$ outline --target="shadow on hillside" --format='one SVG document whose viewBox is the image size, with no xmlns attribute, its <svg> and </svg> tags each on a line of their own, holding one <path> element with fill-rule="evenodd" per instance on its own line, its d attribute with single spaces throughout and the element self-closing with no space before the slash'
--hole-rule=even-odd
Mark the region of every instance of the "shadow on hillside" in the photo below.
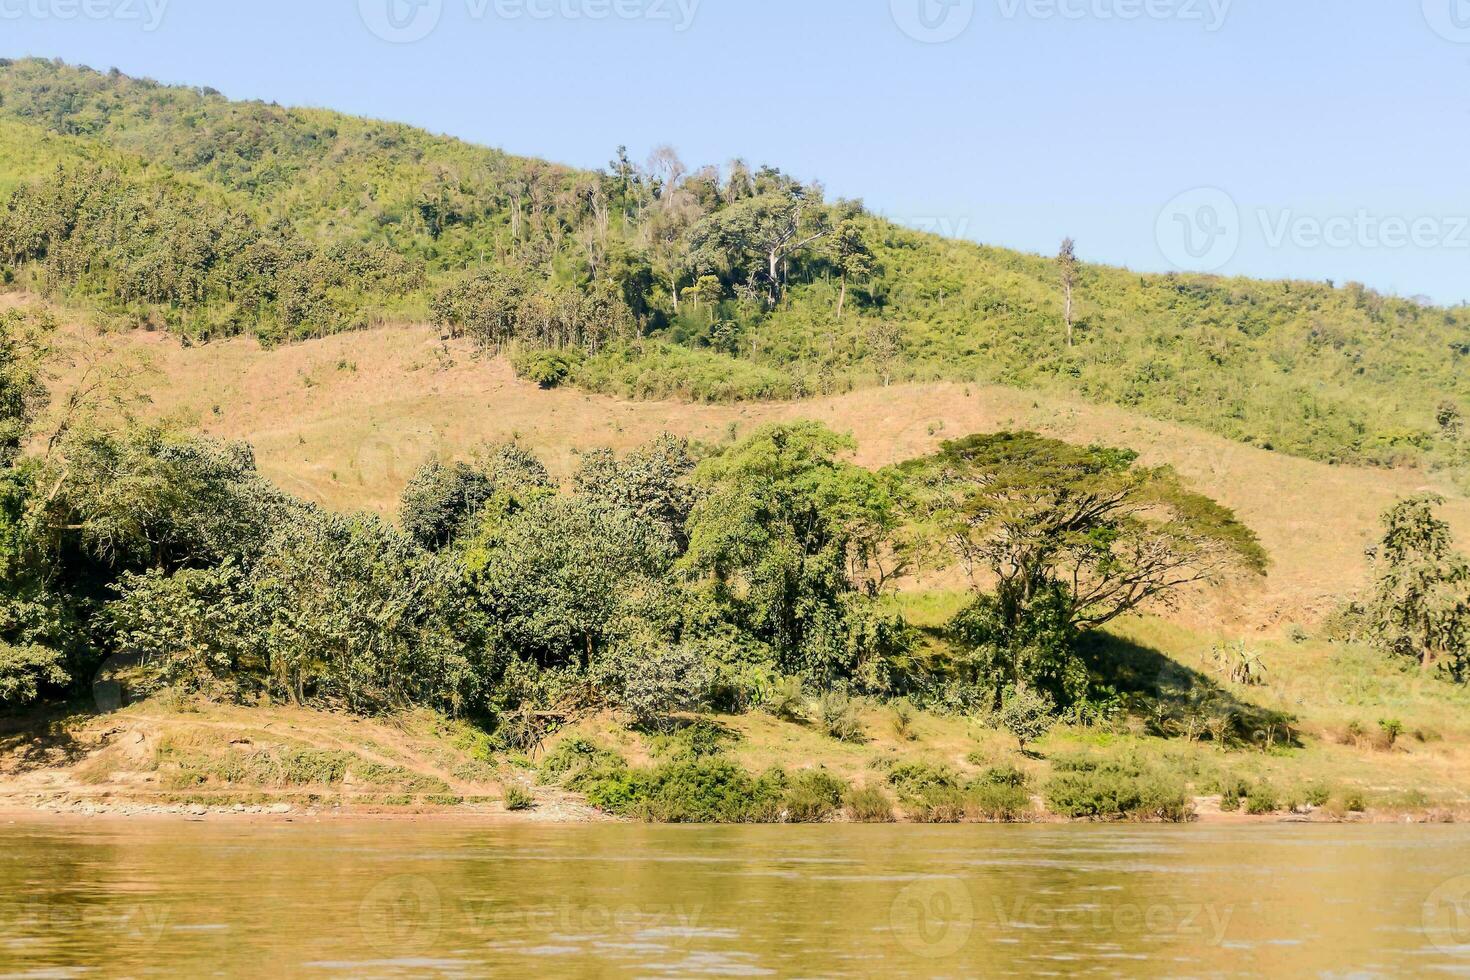
<svg viewBox="0 0 1470 980">
<path fill-rule="evenodd" d="M 95 713 L 78 705 L 27 710 L 0 715 L 0 773 L 19 775 L 38 770 L 69 766 L 81 760 L 91 747 L 77 740 L 74 733 L 79 722 L 94 717 Z"/>
<path fill-rule="evenodd" d="M 1214 677 L 1184 665 L 1153 648 L 1108 634 L 1091 634 L 1082 651 L 1098 684 L 1120 694 L 1130 714 L 1142 720 L 1149 734 L 1229 745 L 1249 745 L 1265 748 L 1278 746 L 1301 747 L 1295 716 L 1248 702 Z"/>
</svg>

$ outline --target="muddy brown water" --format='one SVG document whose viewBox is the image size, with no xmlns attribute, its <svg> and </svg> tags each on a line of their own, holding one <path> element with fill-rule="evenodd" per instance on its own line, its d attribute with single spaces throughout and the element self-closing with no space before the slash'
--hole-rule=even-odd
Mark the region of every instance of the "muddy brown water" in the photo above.
<svg viewBox="0 0 1470 980">
<path fill-rule="evenodd" d="M 130 976 L 415 977 L 526 976 L 676 977 L 847 976 L 1413 976 L 1470 974 L 1470 828 L 1285 826 L 1155 828 L 1131 826 L 693 828 L 629 826 L 479 826 L 389 822 L 240 824 L 174 821 L 27 821 L 0 821 L 0 977 Z"/>
</svg>

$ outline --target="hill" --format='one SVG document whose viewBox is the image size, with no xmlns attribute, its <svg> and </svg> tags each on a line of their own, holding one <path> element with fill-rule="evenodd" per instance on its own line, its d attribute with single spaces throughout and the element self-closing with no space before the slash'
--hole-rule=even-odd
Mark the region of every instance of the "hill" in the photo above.
<svg viewBox="0 0 1470 980">
<path fill-rule="evenodd" d="M 1266 580 L 1235 583 L 1187 617 L 1197 625 L 1249 628 L 1314 623 L 1369 581 L 1365 550 L 1379 532 L 1379 517 L 1396 499 L 1433 488 L 1450 498 L 1446 513 L 1462 540 L 1470 540 L 1470 501 L 1430 473 L 1319 463 L 1242 445 L 1202 431 L 1064 395 L 1029 393 L 1000 385 L 911 383 L 789 402 L 705 404 L 631 400 L 565 389 L 546 390 L 516 377 L 507 359 L 486 357 L 467 341 L 444 341 L 434 327 L 404 325 L 353 332 L 279 348 L 266 348 L 250 337 L 188 347 L 162 333 L 130 332 L 103 337 L 95 360 L 147 366 L 150 396 L 144 414 L 254 445 L 263 473 L 286 490 L 339 510 L 365 509 L 392 517 L 404 486 L 425 459 L 464 459 L 483 444 L 514 439 L 536 452 L 560 479 L 570 478 L 581 455 L 600 446 L 625 451 L 667 431 L 717 445 L 767 422 L 815 418 L 856 437 L 855 462 L 874 469 L 926 454 L 946 439 L 974 432 L 1026 429 L 1074 442 L 1120 445 L 1138 450 L 1146 464 L 1173 466 L 1198 490 L 1228 505 L 1259 535 L 1273 562 Z M 55 389 L 64 392 L 76 387 L 79 367 L 61 367 Z M 71 337 L 92 336 L 87 328 L 72 326 Z"/>
<path fill-rule="evenodd" d="M 509 155 L 403 126 L 313 109 L 291 109 L 39 60 L 0 61 L 0 193 L 11 197 L 0 219 L 0 262 L 4 278 L 132 324 L 156 325 L 199 340 L 252 332 L 272 344 L 378 323 L 434 320 L 443 328 L 497 349 L 567 348 L 560 371 L 585 388 L 630 397 L 720 402 L 834 395 L 893 382 L 951 381 L 1044 391 L 1201 428 L 1234 441 L 1318 460 L 1378 465 L 1417 462 L 1459 469 L 1468 457 L 1462 414 L 1469 397 L 1470 314 L 1383 296 L 1359 286 L 1145 274 L 1087 264 L 1079 272 L 1075 346 L 1068 346 L 1058 272 L 1050 259 L 905 230 L 771 167 L 690 168 L 666 151 L 641 168 L 620 153 L 605 172 L 589 172 Z"/>
</svg>

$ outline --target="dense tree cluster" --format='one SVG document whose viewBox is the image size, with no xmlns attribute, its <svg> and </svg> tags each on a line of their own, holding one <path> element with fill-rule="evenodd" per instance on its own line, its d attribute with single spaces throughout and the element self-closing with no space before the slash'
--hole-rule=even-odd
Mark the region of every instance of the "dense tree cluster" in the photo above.
<svg viewBox="0 0 1470 980">
<path fill-rule="evenodd" d="M 143 671 L 142 691 L 170 686 L 224 699 L 290 701 L 371 713 L 420 704 L 515 725 L 586 708 L 611 707 L 646 725 L 686 709 L 751 706 L 791 682 L 831 695 L 833 731 L 840 731 L 850 693 L 936 699 L 958 684 L 970 693 L 948 703 L 1002 703 L 1033 687 L 1063 707 L 1090 694 L 1074 676 L 1077 633 L 1236 562 L 1256 560 L 1253 539 L 1221 507 L 1185 492 L 1168 472 L 1137 470 L 1127 452 L 1080 449 L 1026 435 L 978 437 L 949 445 L 938 457 L 875 473 L 846 461 L 852 442 L 813 421 L 771 425 L 721 447 L 697 446 L 667 435 L 629 453 L 589 452 L 564 487 L 531 452 L 515 444 L 489 446 L 462 463 L 427 462 L 404 489 L 398 522 L 329 512 L 282 493 L 259 475 L 250 448 L 140 426 L 107 427 L 72 424 L 38 456 L 13 451 L 0 470 L 0 700 L 11 705 L 81 693 L 104 658 L 116 655 Z M 916 637 L 885 595 L 909 562 L 931 558 L 985 565 L 993 577 L 976 576 L 977 602 L 951 628 L 965 655 L 955 664 L 914 657 Z M 0 425 L 20 448 L 45 394 L 36 377 L 49 321 L 18 313 L 0 323 Z"/>
</svg>

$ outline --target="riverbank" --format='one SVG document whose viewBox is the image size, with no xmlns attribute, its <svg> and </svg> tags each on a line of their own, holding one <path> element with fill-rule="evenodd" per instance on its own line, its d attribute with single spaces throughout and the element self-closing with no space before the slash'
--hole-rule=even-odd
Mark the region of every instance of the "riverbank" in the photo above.
<svg viewBox="0 0 1470 980">
<path fill-rule="evenodd" d="M 1305 735 L 1294 745 L 1224 749 L 1206 742 L 1152 736 L 1126 727 L 1062 727 L 1023 752 L 1010 737 L 960 718 L 915 712 L 900 723 L 890 708 L 869 704 L 860 711 L 861 738 L 839 742 L 808 722 L 781 720 L 764 713 L 691 719 L 683 730 L 636 732 L 609 714 L 580 719 L 526 753 L 505 752 L 474 727 L 425 712 L 369 719 L 281 706 L 252 707 L 181 703 L 164 697 L 104 715 L 80 712 L 9 719 L 0 730 L 0 820 L 198 820 L 235 822 L 364 821 L 466 822 L 495 825 L 631 822 L 952 823 L 1170 820 L 1209 825 L 1308 823 L 1442 823 L 1470 820 L 1470 796 L 1456 777 L 1458 750 L 1442 741 L 1406 741 L 1390 750 Z"/>
</svg>

